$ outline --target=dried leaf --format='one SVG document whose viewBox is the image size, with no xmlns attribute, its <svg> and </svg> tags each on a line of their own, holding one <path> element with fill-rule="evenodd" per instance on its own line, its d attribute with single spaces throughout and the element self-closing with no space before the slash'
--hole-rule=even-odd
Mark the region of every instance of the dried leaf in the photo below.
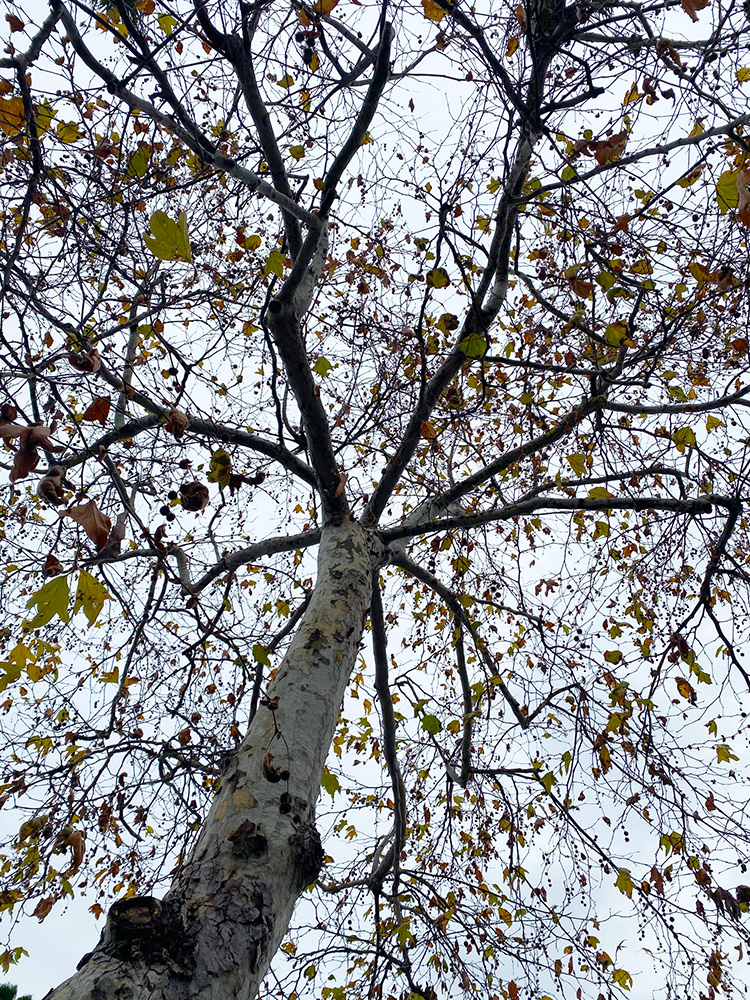
<svg viewBox="0 0 750 1000">
<path fill-rule="evenodd" d="M 209 491 L 206 485 L 195 481 L 181 484 L 180 489 L 182 507 L 197 513 L 203 510 L 207 506 L 209 499 Z"/>
<path fill-rule="evenodd" d="M 63 513 L 71 518 L 82 527 L 87 535 L 94 543 L 99 552 L 106 546 L 111 528 L 111 522 L 109 517 L 101 512 L 94 500 L 67 509 Z"/>
<path fill-rule="evenodd" d="M 178 409 L 174 408 L 169 411 L 168 417 L 168 421 L 165 426 L 167 430 L 174 436 L 176 440 L 180 440 L 190 425 L 190 419 L 185 413 Z"/>
<path fill-rule="evenodd" d="M 101 360 L 97 351 L 95 349 L 89 352 L 69 352 L 62 356 L 76 369 L 84 373 L 95 373 L 99 371 L 101 367 Z"/>
<path fill-rule="evenodd" d="M 104 426 L 110 411 L 111 398 L 108 394 L 94 399 L 82 416 L 82 421 L 93 422 L 97 422 Z"/>
</svg>

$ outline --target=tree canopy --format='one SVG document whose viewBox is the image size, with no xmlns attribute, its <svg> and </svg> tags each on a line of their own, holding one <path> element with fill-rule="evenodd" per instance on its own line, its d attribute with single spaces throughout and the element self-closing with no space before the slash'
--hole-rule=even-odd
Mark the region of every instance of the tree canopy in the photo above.
<svg viewBox="0 0 750 1000">
<path fill-rule="evenodd" d="M 364 998 L 718 997 L 742 988 L 748 909 L 747 667 L 742 656 L 748 625 L 750 112 L 748 5 L 729 0 L 459 2 L 371 0 L 29 0 L 8 13 L 0 76 L 1 441 L 0 562 L 5 619 L 0 634 L 0 804 L 21 822 L 0 853 L 0 912 L 44 917 L 80 893 L 105 927 L 99 944 L 54 996 Z M 1 944 L 4 971 L 23 957 L 23 935 Z"/>
</svg>

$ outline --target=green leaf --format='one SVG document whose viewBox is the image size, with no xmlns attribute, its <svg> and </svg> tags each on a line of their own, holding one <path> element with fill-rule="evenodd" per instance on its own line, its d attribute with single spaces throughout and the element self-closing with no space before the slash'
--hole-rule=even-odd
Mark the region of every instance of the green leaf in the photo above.
<svg viewBox="0 0 750 1000">
<path fill-rule="evenodd" d="M 550 771 L 545 774 L 540 780 L 548 794 L 550 793 L 552 788 L 556 781 L 554 774 Z"/>
<path fill-rule="evenodd" d="M 635 887 L 635 883 L 633 881 L 629 870 L 623 867 L 619 872 L 616 882 L 616 887 L 624 894 L 628 896 L 628 898 L 632 898 L 632 892 Z"/>
<path fill-rule="evenodd" d="M 604 652 L 604 658 L 608 663 L 616 664 L 620 662 L 622 658 L 622 652 L 619 650 L 613 650 Z"/>
<path fill-rule="evenodd" d="M 252 652 L 255 661 L 265 666 L 270 666 L 271 664 L 267 651 L 264 645 L 257 643 L 253 645 Z"/>
<path fill-rule="evenodd" d="M 321 787 L 330 794 L 332 798 L 340 788 L 340 784 L 338 779 L 336 776 L 326 769 L 323 773 L 321 780 Z"/>
<path fill-rule="evenodd" d="M 69 595 L 69 585 L 67 576 L 58 576 L 48 582 L 27 601 L 27 608 L 37 607 L 37 613 L 28 623 L 28 628 L 35 629 L 47 624 L 57 614 L 66 624 L 71 620 L 68 611 Z"/>
<path fill-rule="evenodd" d="M 149 224 L 152 235 L 144 235 L 144 241 L 153 254 L 161 260 L 170 261 L 178 260 L 188 262 L 192 261 L 192 252 L 187 227 L 187 217 L 185 212 L 180 212 L 176 223 L 164 211 L 157 211 L 151 216 Z"/>
<path fill-rule="evenodd" d="M 76 591 L 76 596 L 73 611 L 74 616 L 81 609 L 88 620 L 88 628 L 94 624 L 102 610 L 105 601 L 112 598 L 104 586 L 93 576 L 84 570 L 81 570 Z"/>
<path fill-rule="evenodd" d="M 333 367 L 332 363 L 326 358 L 324 356 L 320 356 L 315 362 L 312 367 L 312 370 L 321 377 L 324 378 L 329 374 Z"/>
<path fill-rule="evenodd" d="M 425 715 L 421 722 L 422 728 L 427 732 L 434 735 L 442 731 L 442 725 L 439 720 L 435 715 Z"/>
<path fill-rule="evenodd" d="M 482 358 L 485 354 L 488 347 L 488 343 L 487 339 L 477 332 L 473 332 L 466 337 L 461 342 L 460 347 L 465 357 L 470 358 Z"/>
</svg>

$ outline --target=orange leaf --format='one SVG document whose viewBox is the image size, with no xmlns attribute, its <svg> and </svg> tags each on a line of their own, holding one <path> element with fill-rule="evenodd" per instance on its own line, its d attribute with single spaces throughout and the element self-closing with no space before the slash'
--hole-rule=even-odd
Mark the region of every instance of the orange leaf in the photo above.
<svg viewBox="0 0 750 1000">
<path fill-rule="evenodd" d="M 698 20 L 696 12 L 709 6 L 710 0 L 681 0 L 682 7 L 694 22 Z"/>
<path fill-rule="evenodd" d="M 97 422 L 104 426 L 110 410 L 111 398 L 108 394 L 104 396 L 95 398 L 88 408 L 87 408 L 82 417 L 82 421 Z"/>
<path fill-rule="evenodd" d="M 437 432 L 434 426 L 428 421 L 422 421 L 420 427 L 420 432 L 422 437 L 429 441 L 435 440 L 437 436 Z"/>
</svg>

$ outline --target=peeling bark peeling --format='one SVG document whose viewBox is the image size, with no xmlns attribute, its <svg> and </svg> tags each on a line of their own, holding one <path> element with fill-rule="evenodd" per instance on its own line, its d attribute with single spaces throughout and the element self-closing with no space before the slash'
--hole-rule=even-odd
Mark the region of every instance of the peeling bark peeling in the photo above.
<svg viewBox="0 0 750 1000">
<path fill-rule="evenodd" d="M 371 559 L 366 531 L 356 523 L 348 521 L 322 530 L 315 592 L 299 629 L 223 779 L 193 854 L 183 865 L 163 902 L 146 896 L 118 902 L 111 908 L 103 935 L 95 950 L 82 960 L 80 971 L 48 996 L 49 1000 L 113 1000 L 138 996 L 168 1000 L 224 1000 L 229 997 L 245 1000 L 253 997 L 283 937 L 299 894 L 318 875 L 323 855 L 313 818 L 321 777 L 347 683 L 358 653 L 370 594 Z"/>
</svg>

